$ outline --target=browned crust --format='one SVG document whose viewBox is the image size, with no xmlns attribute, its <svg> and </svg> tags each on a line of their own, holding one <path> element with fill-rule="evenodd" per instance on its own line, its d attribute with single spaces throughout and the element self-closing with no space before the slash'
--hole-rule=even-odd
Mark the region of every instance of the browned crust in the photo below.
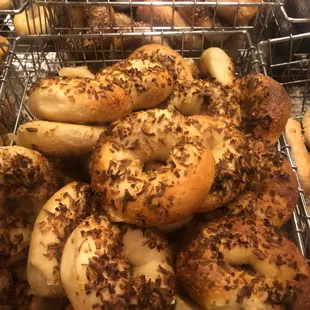
<svg viewBox="0 0 310 310">
<path fill-rule="evenodd" d="M 178 11 L 186 21 L 188 24 L 194 27 L 199 27 L 212 28 L 214 25 L 213 13 L 210 7 L 199 7 L 195 6 L 195 8 L 193 8 L 189 6 L 186 6 L 182 7 L 178 7 Z"/>
<path fill-rule="evenodd" d="M 244 26 L 248 25 L 250 21 L 258 12 L 259 8 L 254 6 L 250 7 L 248 7 L 242 6 L 242 1 L 243 2 L 259 2 L 256 0 L 219 0 L 218 2 L 237 2 L 236 6 L 218 6 L 217 9 L 217 15 L 222 18 L 224 19 L 232 25 Z M 240 7 L 238 4 L 239 1 L 241 2 L 241 3 Z"/>
<path fill-rule="evenodd" d="M 202 305 L 216 308 L 216 302 L 228 302 L 240 307 L 276 307 L 292 307 L 296 299 L 301 309 L 307 309 L 308 302 L 305 297 L 304 285 L 309 284 L 310 271 L 308 265 L 295 245 L 276 230 L 271 227 L 263 226 L 261 222 L 241 217 L 229 217 L 216 222 L 204 223 L 197 227 L 186 240 L 177 256 L 176 267 L 177 277 L 182 285 L 191 296 Z M 250 271 L 229 264 L 226 258 L 230 252 L 238 253 L 249 249 L 254 270 Z M 262 273 L 255 271 L 255 265 L 265 264 Z M 253 297 L 259 298 L 255 303 L 250 302 Z M 277 275 L 272 278 L 270 274 Z"/>
<path fill-rule="evenodd" d="M 141 226 L 154 226 L 171 224 L 185 219 L 195 212 L 209 190 L 214 178 L 214 161 L 212 153 L 204 142 L 203 138 L 195 128 L 178 113 L 155 109 L 142 112 L 133 113 L 112 126 L 102 135 L 93 154 L 92 161 L 90 167 L 92 178 L 92 186 L 95 192 L 100 193 L 103 201 L 107 204 L 110 216 L 116 217 L 119 221 L 123 221 Z M 154 171 L 144 173 L 141 166 L 137 175 L 133 174 L 131 165 L 136 164 L 133 158 L 127 158 L 120 161 L 111 159 L 118 153 L 131 151 L 137 153 L 136 157 L 141 156 L 141 152 L 152 158 L 153 148 L 157 149 L 158 145 L 171 148 L 168 157 L 166 166 L 160 166 Z M 126 180 L 126 189 L 120 187 L 120 182 L 124 182 Z M 157 124 L 153 127 L 146 124 Z M 148 157 L 141 160 L 148 161 Z M 104 159 L 101 154 L 106 154 Z M 159 134 L 162 138 L 158 140 Z"/>
<path fill-rule="evenodd" d="M 167 68 L 167 69 L 172 75 L 174 79 L 193 80 L 192 74 L 190 69 L 185 62 L 182 56 L 178 53 L 169 47 L 157 44 L 149 44 L 141 47 L 137 49 L 130 55 L 128 59 L 146 59 L 154 62 L 158 62 Z"/>
<path fill-rule="evenodd" d="M 277 141 L 284 129 L 290 115 L 291 107 L 291 103 L 290 98 L 286 91 L 280 83 L 267 76 L 254 74 L 250 74 L 236 81 L 236 87 L 239 92 L 239 98 L 244 116 L 242 129 L 252 133 L 257 137 L 261 137 L 265 140 L 273 144 Z"/>
</svg>

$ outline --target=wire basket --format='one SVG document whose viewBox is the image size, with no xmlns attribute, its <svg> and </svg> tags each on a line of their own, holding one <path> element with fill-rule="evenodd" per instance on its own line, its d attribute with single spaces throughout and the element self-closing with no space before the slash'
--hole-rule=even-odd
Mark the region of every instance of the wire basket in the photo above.
<svg viewBox="0 0 310 310">
<path fill-rule="evenodd" d="M 79 1 L 73 1 L 61 0 L 57 1 L 39 0 L 32 3 L 39 8 L 44 8 L 49 11 L 45 14 L 49 20 L 49 29 L 44 32 L 38 30 L 30 34 L 51 33 L 55 34 L 60 33 L 108 33 L 121 31 L 132 32 L 140 31 L 148 27 L 150 31 L 156 31 L 165 30 L 169 31 L 190 30 L 200 30 L 204 29 L 215 30 L 247 30 L 248 32 L 258 33 L 254 29 L 260 28 L 266 18 L 268 12 L 280 7 L 280 4 L 274 0 L 265 0 L 245 1 L 233 0 L 229 2 L 223 2 L 219 0 L 213 1 L 205 1 L 187 0 L 179 1 L 175 0 L 171 1 L 134 1 L 130 0 L 124 1 L 93 1 L 89 0 Z M 30 17 L 29 22 L 33 22 Z"/>
<path fill-rule="evenodd" d="M 300 120 L 302 116 L 310 107 L 310 48 L 306 52 L 301 48 L 305 42 L 310 39 L 310 33 L 307 34 L 293 35 L 289 37 L 278 38 L 260 42 L 258 45 L 258 55 L 260 60 L 263 73 L 268 75 L 279 81 L 287 90 L 292 100 L 292 116 Z M 300 201 L 295 214 L 296 220 L 295 225 L 295 229 L 303 247 L 302 251 L 309 257 L 310 251 L 309 235 L 310 229 L 310 218 L 306 202 L 303 191 L 299 182 Z M 282 135 L 280 147 L 282 151 L 286 153 L 295 172 L 297 175 L 297 169 L 290 155 L 290 147 L 287 142 L 285 135 Z M 285 48 L 287 54 L 284 58 L 278 55 L 278 50 Z"/>
<path fill-rule="evenodd" d="M 112 50 L 103 44 L 107 36 L 101 34 L 85 35 L 76 35 L 52 35 L 23 38 L 18 38 L 14 45 L 14 51 L 10 55 L 5 77 L 5 81 L 0 90 L 0 97 L 9 100 L 14 108 L 14 114 L 7 126 L 8 132 L 15 133 L 19 125 L 34 118 L 27 108 L 27 90 L 41 77 L 57 75 L 60 67 L 86 64 L 95 71 L 107 66 L 124 58 L 138 46 L 128 46 L 123 50 Z M 245 31 L 232 30 L 227 32 L 229 39 L 222 41 L 220 45 L 234 60 L 237 73 L 240 77 L 251 72 L 258 73 L 260 69 L 255 48 L 252 43 L 249 33 Z M 203 41 L 204 36 L 223 36 L 223 31 L 210 31 L 199 30 L 185 32 L 181 31 L 166 31 L 139 33 L 108 34 L 114 40 L 122 37 L 124 41 L 129 38 L 141 45 L 153 41 L 164 44 L 172 38 L 183 43 L 186 35 L 194 36 L 199 35 Z M 285 226 L 290 236 L 296 243 L 305 257 L 309 258 L 307 250 L 307 232 L 310 227 L 300 227 L 305 209 L 301 187 L 300 189 L 300 204 L 293 214 L 292 221 Z M 198 60 L 203 51 L 202 45 L 199 49 L 186 49 L 182 43 L 177 50 L 185 59 Z M 96 46 L 91 49 L 81 48 L 81 39 L 98 40 L 100 49 Z M 236 50 L 233 43 L 237 37 L 243 37 L 243 47 Z M 289 149 L 282 140 L 278 148 L 290 158 Z"/>
</svg>

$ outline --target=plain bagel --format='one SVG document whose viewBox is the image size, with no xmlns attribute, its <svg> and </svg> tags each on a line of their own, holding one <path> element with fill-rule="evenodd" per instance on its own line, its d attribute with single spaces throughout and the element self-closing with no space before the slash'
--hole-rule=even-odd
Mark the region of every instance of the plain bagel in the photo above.
<svg viewBox="0 0 310 310">
<path fill-rule="evenodd" d="M 27 268 L 27 280 L 37 296 L 46 297 L 57 298 L 65 296 L 60 275 L 60 263 L 62 252 L 68 237 L 82 219 L 88 215 L 89 201 L 91 191 L 89 185 L 82 183 L 72 182 L 61 189 L 52 196 L 48 202 L 44 205 L 37 218 L 32 232 L 29 250 Z"/>
<path fill-rule="evenodd" d="M 110 223 L 106 217 L 94 215 L 87 218 L 72 232 L 64 249 L 61 261 L 61 277 L 68 297 L 75 310 L 110 309 L 129 309 L 133 308 L 146 309 L 167 309 L 174 303 L 175 289 L 175 276 L 172 264 L 172 260 L 167 241 L 154 229 L 144 229 L 128 226 L 120 226 Z"/>
<path fill-rule="evenodd" d="M 67 157 L 86 155 L 91 153 L 97 142 L 101 133 L 106 129 L 106 127 L 100 126 L 89 126 L 76 124 L 42 121 L 32 121 L 19 126 L 17 133 L 17 145 L 38 151 L 46 156 Z"/>
<path fill-rule="evenodd" d="M 123 89 L 116 85 L 98 82 L 98 81 L 85 78 L 64 77 L 41 78 L 31 89 L 29 93 L 28 106 L 31 113 L 38 118 L 44 120 L 63 122 L 70 122 L 74 123 L 79 122 L 89 123 L 108 122 L 114 121 L 131 112 L 132 106 L 131 100 Z"/>
<path fill-rule="evenodd" d="M 190 122 L 177 112 L 173 112 L 166 110 L 153 109 L 134 113 L 113 124 L 100 138 L 92 157 L 90 168 L 92 180 L 92 187 L 94 191 L 99 193 L 102 201 L 106 204 L 109 217 L 114 221 L 135 224 L 139 226 L 162 226 L 179 222 L 188 218 L 195 212 L 211 187 L 214 177 L 214 161 L 212 153 L 199 132 Z M 150 162 L 161 162 L 156 168 L 146 171 L 145 167 Z"/>
</svg>

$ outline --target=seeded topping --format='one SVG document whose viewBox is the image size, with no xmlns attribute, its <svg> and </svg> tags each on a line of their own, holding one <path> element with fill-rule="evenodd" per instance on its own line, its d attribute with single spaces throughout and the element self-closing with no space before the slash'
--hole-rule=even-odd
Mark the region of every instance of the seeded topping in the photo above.
<svg viewBox="0 0 310 310">
<path fill-rule="evenodd" d="M 279 304 L 291 307 L 305 285 L 309 282 L 310 276 L 309 268 L 294 244 L 283 236 L 280 231 L 270 226 L 264 226 L 262 222 L 244 217 L 224 217 L 219 221 L 199 224 L 185 239 L 177 258 L 177 276 L 186 289 L 196 295 L 195 291 L 197 288 L 205 299 L 205 304 L 211 305 L 216 302 L 213 291 L 226 296 L 231 307 L 242 307 L 246 308 L 254 306 L 252 298 L 257 299 L 261 308 Z M 299 277 L 300 272 L 303 276 Z"/>
<path fill-rule="evenodd" d="M 198 173 L 200 165 L 204 165 L 206 154 L 212 156 L 210 152 L 206 147 L 202 136 L 186 119 L 176 112 L 171 112 L 164 110 L 149 110 L 131 114 L 120 121 L 115 123 L 102 135 L 92 158 L 91 169 L 93 175 L 92 184 L 94 190 L 106 194 L 101 198 L 111 207 L 113 199 L 113 208 L 109 208 L 110 215 L 143 226 L 142 221 L 137 219 L 139 212 L 146 214 L 147 218 L 153 217 L 154 225 L 166 220 L 180 204 L 187 205 L 181 202 L 182 197 L 176 197 L 174 193 L 175 188 L 186 186 L 185 192 L 189 187 L 183 183 L 185 179 Z M 196 192 L 197 200 L 205 195 L 203 189 L 207 181 L 210 185 L 210 179 L 206 178 L 201 183 Z M 163 164 L 155 165 L 155 169 L 143 170 L 151 161 L 159 161 Z M 206 167 L 213 170 L 213 161 Z M 102 152 L 110 155 L 102 158 Z M 198 203 L 191 207 L 197 208 Z M 136 220 L 130 219 L 131 215 Z M 209 178 L 213 178 L 213 173 Z M 135 210 L 136 214 L 131 213 Z"/>
</svg>

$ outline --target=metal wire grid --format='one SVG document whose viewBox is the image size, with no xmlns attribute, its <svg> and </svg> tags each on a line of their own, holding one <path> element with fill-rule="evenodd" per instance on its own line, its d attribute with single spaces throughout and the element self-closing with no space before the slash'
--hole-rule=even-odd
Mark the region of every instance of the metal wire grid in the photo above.
<svg viewBox="0 0 310 310">
<path fill-rule="evenodd" d="M 29 3 L 29 0 L 11 0 L 11 7 L 8 9 L 4 10 L 0 10 L 0 15 L 15 14 L 17 14 L 23 11 Z"/>
<path fill-rule="evenodd" d="M 292 116 L 300 120 L 302 116 L 310 107 L 310 47 L 306 52 L 301 48 L 304 42 L 310 39 L 310 33 L 287 37 L 272 39 L 258 43 L 257 51 L 263 73 L 277 79 L 287 90 L 291 96 L 292 100 Z M 310 218 L 304 193 L 297 176 L 297 168 L 292 159 L 290 152 L 290 146 L 287 142 L 284 133 L 281 137 L 279 145 L 281 151 L 286 154 L 294 171 L 298 181 L 299 189 L 299 203 L 293 215 L 293 225 L 300 248 L 303 254 L 310 259 Z M 282 57 L 276 54 L 279 49 L 286 49 L 286 57 Z"/>
<path fill-rule="evenodd" d="M 150 27 L 150 31 L 165 30 L 175 31 L 180 30 L 196 30 L 207 29 L 218 30 L 223 29 L 251 30 L 260 27 L 270 11 L 280 7 L 280 4 L 275 0 L 262 0 L 243 2 L 238 0 L 229 2 L 222 2 L 218 0 L 205 2 L 193 0 L 188 0 L 178 1 L 174 0 L 168 1 L 135 1 L 131 0 L 127 1 L 93 1 L 89 0 L 81 1 L 74 1 L 62 0 L 56 1 L 41 0 L 32 2 L 34 4 L 48 9 L 48 13 L 44 14 L 50 19 L 51 33 L 58 33 L 101 32 L 115 32 L 121 29 L 130 31 L 141 30 L 146 27 Z M 87 20 L 84 10 L 94 6 L 107 7 L 108 19 L 105 15 L 105 23 L 91 21 Z M 239 17 L 240 10 L 249 10 L 255 8 L 258 10 L 249 21 L 240 21 Z M 135 22 L 142 20 L 136 17 L 137 8 L 149 9 L 148 20 L 143 19 L 144 25 Z M 184 23 L 180 22 L 179 15 L 179 11 L 184 8 L 191 9 L 186 19 L 181 13 Z M 165 18 L 158 18 L 159 13 L 154 11 L 158 8 L 166 8 Z M 227 17 L 223 16 L 222 10 L 226 8 L 232 10 Z M 42 33 L 40 30 L 35 33 Z M 207 17 L 201 17 L 207 14 Z"/>
</svg>

